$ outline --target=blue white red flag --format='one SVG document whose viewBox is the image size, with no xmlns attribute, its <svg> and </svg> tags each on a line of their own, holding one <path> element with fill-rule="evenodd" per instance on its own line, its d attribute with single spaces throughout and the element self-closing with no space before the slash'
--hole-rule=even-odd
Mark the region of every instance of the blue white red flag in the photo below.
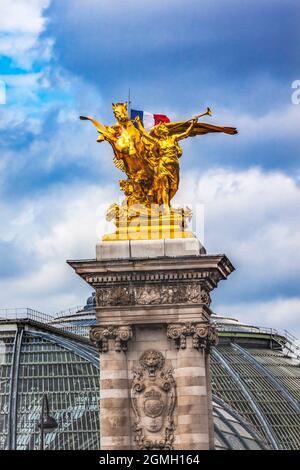
<svg viewBox="0 0 300 470">
<path fill-rule="evenodd" d="M 131 109 L 131 120 L 134 120 L 138 115 L 143 125 L 146 130 L 150 130 L 153 127 L 161 122 L 170 122 L 170 120 L 166 115 L 158 114 L 152 114 L 148 112 L 144 111 L 137 110 Z"/>
</svg>

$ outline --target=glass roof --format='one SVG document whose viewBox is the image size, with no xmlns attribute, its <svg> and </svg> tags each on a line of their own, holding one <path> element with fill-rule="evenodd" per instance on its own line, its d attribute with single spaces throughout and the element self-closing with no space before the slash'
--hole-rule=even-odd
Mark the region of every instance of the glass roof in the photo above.
<svg viewBox="0 0 300 470">
<path fill-rule="evenodd" d="M 215 450 L 263 450 L 268 448 L 267 444 L 258 436 L 253 426 L 245 421 L 241 416 L 236 413 L 224 402 L 214 397 L 213 402 L 214 429 L 215 435 Z"/>
<path fill-rule="evenodd" d="M 98 444 L 98 409 L 96 405 L 98 394 L 98 353 L 94 348 L 81 342 L 80 336 L 88 337 L 90 325 L 96 322 L 92 310 L 95 301 L 91 296 L 88 313 L 68 311 L 66 315 L 54 318 L 29 309 L 11 312 L 6 309 L 2 314 L 4 319 L 25 318 L 34 320 L 36 327 L 29 332 L 14 327 L 14 331 L 2 331 L 0 325 L 0 448 L 36 448 L 38 444 L 38 431 L 36 425 L 43 393 L 47 393 L 54 411 L 64 430 L 58 435 L 47 438 L 46 444 L 51 448 L 74 448 L 75 444 L 81 448 L 97 448 Z M 234 336 L 223 337 L 217 347 L 212 348 L 211 360 L 212 388 L 214 395 L 214 416 L 216 448 L 244 449 L 268 446 L 277 449 L 300 449 L 300 361 L 277 340 L 258 344 L 250 341 L 250 334 L 259 332 L 273 336 L 279 334 L 275 330 L 243 325 L 233 319 L 228 320 L 214 316 L 220 328 L 220 332 L 234 328 Z M 80 395 L 81 388 L 87 387 L 86 395 L 90 397 L 83 413 Z M 249 330 L 249 338 L 245 337 L 239 342 L 239 331 Z M 78 341 L 66 337 L 63 332 L 78 334 Z M 43 328 L 43 324 L 53 325 L 52 332 Z M 80 443 L 78 436 L 81 428 Z M 17 422 L 12 418 L 17 415 Z"/>
</svg>

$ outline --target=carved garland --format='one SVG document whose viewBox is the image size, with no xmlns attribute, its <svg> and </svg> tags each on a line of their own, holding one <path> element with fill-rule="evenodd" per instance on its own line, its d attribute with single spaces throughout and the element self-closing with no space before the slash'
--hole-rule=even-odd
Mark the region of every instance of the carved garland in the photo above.
<svg viewBox="0 0 300 470">
<path fill-rule="evenodd" d="M 104 327 L 96 326 L 91 328 L 90 333 L 90 338 L 92 342 L 96 343 L 98 347 L 100 352 L 108 352 L 108 339 L 115 339 L 115 351 L 119 352 L 127 350 L 127 343 L 132 337 L 132 330 L 131 326 L 121 326 L 117 327 L 113 326 Z"/>
<path fill-rule="evenodd" d="M 193 347 L 197 349 L 203 349 L 208 351 L 211 345 L 217 344 L 218 340 L 217 332 L 215 327 L 209 323 L 177 323 L 168 325 L 167 331 L 167 335 L 170 339 L 174 340 L 176 345 L 177 349 L 182 349 L 186 348 L 186 336 L 192 336 L 193 343 Z"/>
<path fill-rule="evenodd" d="M 135 417 L 135 422 L 133 428 L 135 441 L 138 449 L 172 449 L 175 436 L 174 416 L 173 416 L 176 398 L 176 390 L 175 381 L 171 369 L 164 369 L 164 357 L 159 351 L 153 350 L 148 350 L 142 354 L 139 360 L 140 366 L 138 369 L 133 371 L 133 377 L 131 389 L 131 402 Z"/>
</svg>

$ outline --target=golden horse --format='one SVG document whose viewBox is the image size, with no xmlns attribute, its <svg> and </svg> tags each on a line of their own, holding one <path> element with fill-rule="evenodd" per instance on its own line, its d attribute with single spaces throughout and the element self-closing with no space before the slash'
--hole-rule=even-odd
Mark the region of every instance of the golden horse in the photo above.
<svg viewBox="0 0 300 470">
<path fill-rule="evenodd" d="M 117 168 L 125 172 L 132 184 L 139 184 L 143 188 L 144 199 L 146 199 L 147 194 L 151 189 L 154 173 L 153 169 L 145 157 L 146 151 L 145 144 L 139 131 L 128 117 L 127 103 L 113 103 L 112 106 L 117 123 L 112 126 L 105 126 L 94 119 L 89 117 L 80 116 L 80 119 L 92 121 L 100 135 L 97 140 L 99 142 L 106 140 L 112 146 L 114 153 L 114 163 Z"/>
</svg>

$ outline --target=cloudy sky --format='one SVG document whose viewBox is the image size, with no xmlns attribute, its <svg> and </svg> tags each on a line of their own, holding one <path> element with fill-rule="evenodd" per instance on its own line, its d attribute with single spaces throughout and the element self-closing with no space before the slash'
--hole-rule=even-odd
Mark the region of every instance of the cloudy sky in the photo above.
<svg viewBox="0 0 300 470">
<path fill-rule="evenodd" d="M 204 244 L 209 253 L 226 253 L 236 267 L 236 272 L 214 292 L 214 310 L 218 313 L 236 317 L 251 323 L 289 330 L 300 337 L 300 173 L 299 138 L 300 106 L 292 102 L 292 83 L 300 78 L 300 8 L 294 0 L 226 0 L 113 0 L 0 0 L 0 7 L 0 115 L 0 307 L 29 307 L 50 313 L 83 304 L 90 291 L 65 263 L 66 259 L 94 257 L 94 245 L 106 229 L 103 214 L 107 206 L 119 198 L 118 181 L 120 175 L 113 165 L 109 144 L 97 144 L 94 128 L 78 120 L 79 114 L 88 114 L 107 124 L 112 123 L 111 101 L 126 101 L 130 87 L 133 108 L 169 115 L 173 120 L 189 118 L 209 106 L 213 109 L 212 123 L 236 126 L 239 130 L 239 136 L 210 135 L 184 142 L 184 155 L 181 162 L 182 182 L 176 203 L 204 207 Z M 3 101 L 4 85 L 6 89 L 6 105 Z M 203 229 L 198 227 L 201 238 Z"/>
</svg>

